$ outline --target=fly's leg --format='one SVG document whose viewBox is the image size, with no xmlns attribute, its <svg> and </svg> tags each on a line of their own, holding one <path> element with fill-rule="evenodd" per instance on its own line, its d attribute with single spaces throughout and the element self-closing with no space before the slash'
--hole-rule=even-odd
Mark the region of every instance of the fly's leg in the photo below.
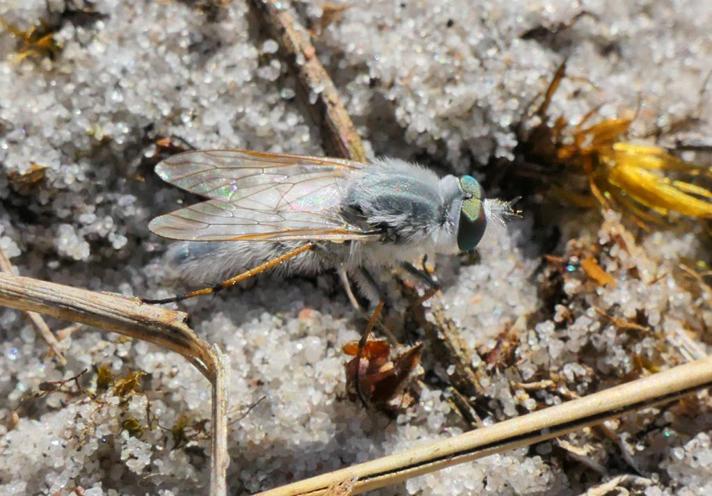
<svg viewBox="0 0 712 496">
<path fill-rule="evenodd" d="M 359 341 L 357 353 L 356 382 L 356 391 L 363 405 L 367 408 L 371 405 L 363 391 L 362 384 L 362 367 L 361 367 L 363 351 L 366 344 L 371 333 L 378 322 L 383 310 L 384 304 L 383 294 L 378 284 L 373 277 L 365 268 L 361 267 L 357 273 L 359 283 L 363 292 L 367 294 L 370 298 L 376 297 L 378 302 L 376 306 L 368 319 L 366 327 Z"/>
<path fill-rule="evenodd" d="M 358 300 L 354 292 L 349 275 L 345 266 L 341 259 L 322 244 L 316 244 L 314 250 L 318 252 L 320 258 L 324 260 L 329 265 L 335 267 L 338 276 L 350 303 L 357 312 L 364 313 L 364 309 Z"/>
<path fill-rule="evenodd" d="M 370 272 L 361 266 L 357 271 L 351 274 L 359 287 L 361 294 L 367 298 L 371 303 L 376 302 L 384 301 L 384 294 L 376 281 Z"/>
<path fill-rule="evenodd" d="M 416 303 L 416 305 L 420 305 L 434 296 L 441 288 L 439 284 L 426 269 L 427 256 L 424 256 L 422 263 L 423 269 L 419 269 L 409 262 L 403 262 L 401 265 L 404 270 L 418 280 L 424 283 L 428 288 L 425 293 Z"/>
<path fill-rule="evenodd" d="M 337 270 L 338 275 L 349 300 L 352 305 L 359 313 L 364 311 L 361 305 L 358 301 L 354 293 L 349 279 L 346 270 L 342 265 Z"/>
<path fill-rule="evenodd" d="M 384 301 L 380 300 L 369 318 L 365 329 L 358 343 L 356 370 L 356 391 L 360 400 L 366 409 L 370 407 L 370 403 L 368 399 L 364 394 L 362 386 L 362 369 L 361 364 L 362 354 L 372 330 L 376 325 L 381 315 L 384 305 Z"/>
<path fill-rule="evenodd" d="M 232 287 L 259 274 L 272 269 L 306 252 L 314 250 L 316 245 L 313 243 L 306 243 L 279 256 L 260 264 L 255 267 L 223 281 L 215 286 L 195 290 L 185 294 L 163 299 L 151 299 L 141 298 L 142 303 L 155 304 L 161 304 L 181 301 L 193 297 L 214 294 L 221 290 Z"/>
<path fill-rule="evenodd" d="M 408 262 L 403 262 L 401 265 L 404 270 L 417 279 L 425 284 L 430 290 L 434 289 L 436 290 L 441 289 L 439 283 L 434 279 L 430 273 L 425 270 L 419 269 L 410 263 Z"/>
</svg>

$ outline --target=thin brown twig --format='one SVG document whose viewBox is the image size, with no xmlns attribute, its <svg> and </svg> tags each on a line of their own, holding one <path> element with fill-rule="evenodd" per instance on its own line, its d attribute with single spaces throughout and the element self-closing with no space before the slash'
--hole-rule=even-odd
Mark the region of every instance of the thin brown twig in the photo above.
<svg viewBox="0 0 712 496">
<path fill-rule="evenodd" d="M 300 90 L 312 117 L 320 128 L 323 145 L 328 155 L 364 162 L 366 157 L 361 140 L 340 98 L 337 90 L 331 78 L 319 60 L 308 32 L 298 23 L 282 1 L 268 0 L 250 0 L 251 5 L 270 35 L 278 42 L 283 55 L 289 64 L 299 83 Z"/>
<path fill-rule="evenodd" d="M 652 332 L 652 328 L 638 324 L 630 320 L 609 315 L 604 309 L 596 306 L 591 306 L 597 314 L 614 325 L 616 329 L 624 331 L 638 331 L 646 333 Z"/>
<path fill-rule="evenodd" d="M 472 358 L 472 352 L 466 344 L 457 326 L 447 315 L 439 299 L 436 296 L 430 299 L 430 318 L 426 317 L 427 309 L 421 305 L 417 304 L 411 307 L 415 319 L 423 328 L 433 348 L 434 355 L 438 357 L 438 361 L 447 369 L 451 366 L 452 374 L 448 375 L 453 387 L 466 398 L 485 395 L 475 371 L 471 368 Z M 404 290 L 406 297 L 412 301 L 420 299 L 415 291 L 406 286 Z"/>
<path fill-rule="evenodd" d="M 458 413 L 469 426 L 473 428 L 477 428 L 482 427 L 483 423 L 472 406 L 469 399 L 464 396 L 458 389 L 450 385 L 447 390 L 450 394 L 449 400 L 454 408 L 456 413 Z"/>
<path fill-rule="evenodd" d="M 51 351 L 55 356 L 61 365 L 66 365 L 66 360 L 62 352 L 61 353 L 59 342 L 40 314 L 32 311 L 27 311 L 26 313 L 30 321 L 38 333 L 44 340 Z M 12 264 L 2 249 L 0 247 L 0 271 L 3 272 L 13 274 L 13 268 Z"/>
<path fill-rule="evenodd" d="M 444 355 L 454 367 L 451 379 L 456 388 L 469 396 L 484 396 L 484 391 L 474 371 L 471 366 L 473 350 L 469 349 L 461 335 L 458 327 L 447 315 L 444 308 L 439 300 L 433 299 L 431 308 L 432 322 L 426 331 L 433 343 L 437 343 L 438 347 L 445 351 Z"/>
<path fill-rule="evenodd" d="M 0 273 L 0 305 L 18 310 L 42 313 L 58 319 L 81 323 L 101 330 L 114 332 L 152 343 L 180 354 L 198 369 L 212 384 L 212 421 L 213 425 L 210 492 L 211 496 L 223 496 L 227 495 L 226 472 L 229 460 L 227 452 L 227 421 L 226 370 L 222 353 L 198 337 L 186 323 L 187 313 L 141 303 L 138 299 L 107 293 L 100 293 L 6 273 Z"/>
</svg>

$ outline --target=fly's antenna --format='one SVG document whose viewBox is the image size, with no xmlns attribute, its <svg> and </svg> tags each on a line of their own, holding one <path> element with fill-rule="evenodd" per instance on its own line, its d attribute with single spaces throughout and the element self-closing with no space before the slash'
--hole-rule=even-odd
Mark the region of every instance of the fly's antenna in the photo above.
<svg viewBox="0 0 712 496">
<path fill-rule="evenodd" d="M 514 204 L 519 201 L 522 197 L 516 197 L 509 201 L 494 198 L 484 200 L 484 208 L 487 219 L 491 219 L 503 225 L 505 225 L 508 219 L 514 217 L 521 218 L 524 211 L 514 208 Z"/>
</svg>

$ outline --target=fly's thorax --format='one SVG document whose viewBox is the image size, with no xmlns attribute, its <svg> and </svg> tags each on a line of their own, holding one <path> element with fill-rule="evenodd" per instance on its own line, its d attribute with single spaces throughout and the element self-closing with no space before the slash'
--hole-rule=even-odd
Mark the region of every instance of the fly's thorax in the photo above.
<svg viewBox="0 0 712 496">
<path fill-rule="evenodd" d="M 439 225 L 441 214 L 441 196 L 438 189 L 438 177 L 431 171 L 405 162 L 392 160 L 393 161 L 381 161 L 365 170 L 351 181 L 341 204 L 340 214 L 349 223 L 380 234 L 382 243 L 402 245 L 420 242 L 429 237 L 432 230 Z"/>
<path fill-rule="evenodd" d="M 393 251 L 431 250 L 443 254 L 452 254 L 473 249 L 483 235 L 486 221 L 481 188 L 472 176 L 457 177 L 450 175 L 440 178 L 432 171 L 400 160 L 385 159 L 376 162 L 352 177 L 340 204 L 340 214 L 345 221 L 360 228 L 380 235 L 379 244 L 385 245 L 386 250 L 371 249 L 375 258 L 381 259 L 388 256 L 388 250 L 397 257 Z"/>
</svg>

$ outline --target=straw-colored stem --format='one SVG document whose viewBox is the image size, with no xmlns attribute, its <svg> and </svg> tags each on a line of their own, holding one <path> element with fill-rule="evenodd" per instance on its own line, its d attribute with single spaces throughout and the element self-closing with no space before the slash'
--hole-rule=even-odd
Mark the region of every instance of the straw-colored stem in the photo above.
<svg viewBox="0 0 712 496">
<path fill-rule="evenodd" d="M 227 412 L 225 390 L 225 370 L 221 353 L 197 336 L 191 328 L 187 326 L 185 313 L 143 303 L 137 299 L 114 294 L 96 292 L 0 272 L 0 305 L 19 310 L 41 313 L 60 319 L 84 324 L 102 330 L 115 332 L 152 343 L 181 354 L 201 372 L 211 382 L 213 399 L 212 418 L 211 496 L 226 496 L 226 472 L 229 459 L 227 453 Z"/>
<path fill-rule="evenodd" d="M 358 479 L 353 488 L 353 495 L 397 483 L 413 477 L 508 450 L 529 445 L 560 436 L 629 412 L 672 401 L 699 389 L 712 386 L 712 356 L 581 398 L 446 439 L 415 448 L 402 453 L 388 456 L 260 493 L 261 496 L 324 495 L 329 487 L 345 480 Z"/>
<path fill-rule="evenodd" d="M 58 319 L 81 323 L 101 329 L 115 332 L 153 343 L 181 354 L 194 364 L 201 372 L 212 381 L 214 373 L 206 353 L 209 349 L 206 345 L 201 347 L 201 341 L 185 323 L 187 317 L 185 313 L 150 305 L 143 304 L 137 299 L 114 294 L 96 292 L 29 278 L 0 273 L 0 305 L 25 311 L 32 311 L 51 316 Z"/>
<path fill-rule="evenodd" d="M 39 313 L 28 311 L 26 313 L 30 321 L 38 333 L 44 340 L 61 365 L 66 365 L 66 360 L 59 347 L 59 343 L 56 337 Z M 3 272 L 13 274 L 13 269 L 12 264 L 2 249 L 0 247 L 0 271 Z"/>
<path fill-rule="evenodd" d="M 211 479 L 210 496 L 227 496 L 227 483 L 226 479 L 227 469 L 230 461 L 227 443 L 228 434 L 227 395 L 227 367 L 223 353 L 216 345 L 210 351 L 216 363 L 215 377 L 212 383 L 212 429 L 211 462 Z"/>
</svg>

